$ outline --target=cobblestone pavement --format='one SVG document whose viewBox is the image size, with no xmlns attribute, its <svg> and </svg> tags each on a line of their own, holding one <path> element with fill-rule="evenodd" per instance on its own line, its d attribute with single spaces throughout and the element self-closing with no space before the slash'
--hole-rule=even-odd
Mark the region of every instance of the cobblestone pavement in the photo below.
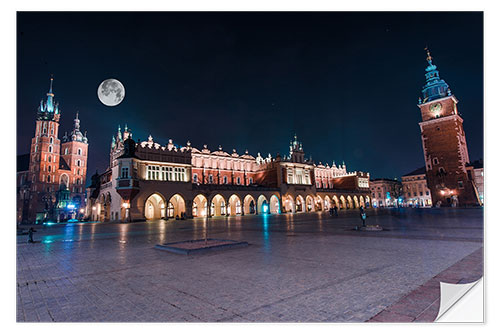
<svg viewBox="0 0 500 333">
<path fill-rule="evenodd" d="M 160 221 L 123 224 L 92 223 L 40 228 L 35 235 L 36 244 L 26 244 L 27 236 L 17 236 L 17 321 L 37 322 L 157 322 L 299 322 L 359 322 L 369 320 L 440 273 L 482 247 L 483 243 L 483 209 L 434 209 L 368 210 L 368 224 L 379 224 L 387 230 L 380 232 L 359 232 L 351 229 L 361 223 L 356 211 L 340 212 L 339 217 L 333 218 L 324 213 L 314 213 L 214 218 L 208 222 L 209 237 L 246 241 L 250 243 L 249 247 L 189 256 L 179 255 L 153 249 L 157 243 L 204 238 L 205 219 Z M 462 265 L 463 277 L 467 279 L 467 267 Z M 460 278 L 461 270 L 454 269 L 454 275 Z"/>
</svg>

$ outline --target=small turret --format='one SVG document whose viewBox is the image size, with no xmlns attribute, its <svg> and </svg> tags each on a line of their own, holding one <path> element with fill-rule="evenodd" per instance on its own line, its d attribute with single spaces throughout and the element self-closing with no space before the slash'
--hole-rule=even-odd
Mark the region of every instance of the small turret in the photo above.
<svg viewBox="0 0 500 333">
<path fill-rule="evenodd" d="M 87 143 L 87 139 L 85 134 L 84 136 L 80 130 L 80 126 L 79 113 L 77 110 L 76 115 L 76 116 L 74 120 L 74 128 L 71 132 L 69 138 L 66 139 L 69 141 L 75 141 Z"/>
</svg>

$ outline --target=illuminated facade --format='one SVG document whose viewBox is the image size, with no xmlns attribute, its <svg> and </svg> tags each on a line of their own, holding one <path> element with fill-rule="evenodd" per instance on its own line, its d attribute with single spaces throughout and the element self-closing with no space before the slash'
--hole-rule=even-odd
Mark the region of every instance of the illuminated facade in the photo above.
<svg viewBox="0 0 500 333">
<path fill-rule="evenodd" d="M 171 139 L 166 145 L 158 144 L 150 135 L 147 141 L 135 142 L 129 129 L 126 125 L 124 133 L 119 129 L 112 139 L 110 154 L 110 166 L 102 175 L 95 174 L 87 191 L 87 214 L 90 219 L 104 221 L 118 221 L 149 220 L 165 218 L 182 218 L 270 213 L 288 213 L 322 211 L 334 206 L 345 209 L 370 206 L 369 187 L 369 174 L 361 172 L 347 172 L 345 164 L 341 166 L 317 164 L 305 158 L 301 143 L 295 137 L 290 143 L 290 150 L 288 156 L 252 156 L 246 151 L 241 155 L 234 150 L 227 152 L 220 147 L 212 152 L 205 144 L 201 150 L 191 146 L 190 141 L 184 146 L 175 145 Z"/>
<path fill-rule="evenodd" d="M 418 106 L 421 112 L 422 120 L 419 124 L 420 125 L 428 188 L 430 189 L 433 206 L 457 206 L 478 205 L 480 201 L 473 179 L 469 177 L 466 168 L 469 162 L 469 158 L 465 134 L 463 127 L 463 120 L 457 109 L 458 100 L 452 93 L 447 83 L 440 78 L 436 65 L 433 64 L 431 54 L 427 51 L 426 83 L 421 91 L 424 98 L 420 98 Z"/>
<path fill-rule="evenodd" d="M 401 177 L 402 180 L 403 190 L 405 201 L 405 206 L 418 208 L 419 207 L 432 207 L 432 201 L 430 191 L 427 186 L 426 173 L 425 167 L 422 167 Z"/>
<path fill-rule="evenodd" d="M 25 156 L 25 167 L 18 168 L 17 207 L 17 217 L 18 223 L 47 222 L 45 221 L 57 222 L 83 216 L 85 204 L 85 189 L 88 149 L 88 139 L 80 130 L 80 122 L 77 112 L 74 121 L 74 127 L 70 134 L 65 133 L 61 141 L 58 137 L 60 113 L 58 104 L 54 99 L 54 94 L 52 89 L 53 79 L 51 78 L 49 90 L 46 101 L 41 101 L 36 117 L 35 135 L 32 140 L 30 153 Z"/>
<path fill-rule="evenodd" d="M 375 179 L 371 179 L 369 185 L 372 198 L 372 206 L 375 208 L 380 208 L 395 207 L 399 206 L 402 202 L 401 194 L 402 190 L 402 185 L 398 180 L 392 179 L 380 178 Z M 399 199 L 401 202 L 398 202 Z"/>
</svg>

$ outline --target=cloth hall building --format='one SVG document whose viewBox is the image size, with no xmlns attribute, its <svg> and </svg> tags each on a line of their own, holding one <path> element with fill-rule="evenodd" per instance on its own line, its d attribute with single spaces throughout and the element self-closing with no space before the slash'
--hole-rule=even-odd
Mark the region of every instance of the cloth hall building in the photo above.
<svg viewBox="0 0 500 333">
<path fill-rule="evenodd" d="M 129 221 L 235 215 L 270 213 L 274 214 L 322 211 L 336 206 L 340 209 L 351 209 L 370 206 L 369 174 L 362 172 L 347 172 L 345 164 L 341 165 L 316 164 L 306 158 L 301 144 L 296 137 L 290 143 L 289 156 L 252 156 L 246 151 L 241 155 L 234 150 L 228 153 L 219 146 L 217 150 L 212 151 L 205 145 L 200 149 L 191 146 L 189 141 L 183 148 L 170 141 L 165 145 L 155 142 L 150 135 L 147 141 L 135 142 L 129 129 L 125 125 L 124 132 L 119 128 L 111 143 L 109 167 L 104 173 L 93 175 L 91 184 L 87 189 L 87 201 L 86 214 L 88 219 L 103 221 Z"/>
</svg>

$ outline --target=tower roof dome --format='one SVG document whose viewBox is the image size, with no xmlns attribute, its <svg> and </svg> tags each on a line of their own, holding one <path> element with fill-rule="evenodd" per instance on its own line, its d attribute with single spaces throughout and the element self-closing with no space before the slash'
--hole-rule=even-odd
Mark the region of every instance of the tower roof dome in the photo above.
<svg viewBox="0 0 500 333">
<path fill-rule="evenodd" d="M 427 58 L 428 65 L 425 71 L 426 83 L 422 89 L 423 100 L 420 102 L 425 103 L 451 95 L 451 92 L 448 84 L 444 80 L 440 78 L 439 73 L 436 65 L 432 61 L 432 57 L 428 48 L 426 48 Z"/>
</svg>

